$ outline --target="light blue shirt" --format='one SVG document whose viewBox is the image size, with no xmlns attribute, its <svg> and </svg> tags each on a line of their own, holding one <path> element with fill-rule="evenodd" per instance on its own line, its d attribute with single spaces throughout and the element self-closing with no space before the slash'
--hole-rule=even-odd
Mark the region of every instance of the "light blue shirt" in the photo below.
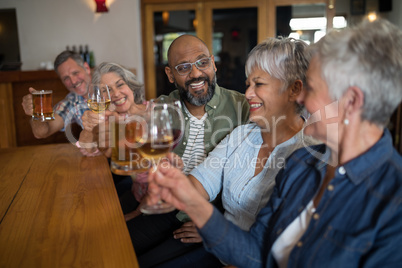
<svg viewBox="0 0 402 268">
<path fill-rule="evenodd" d="M 189 173 L 199 180 L 210 197 L 210 201 L 213 201 L 222 189 L 222 201 L 225 218 L 232 222 L 244 230 L 248 230 L 255 221 L 257 215 L 261 208 L 265 206 L 269 199 L 275 184 L 275 178 L 280 169 L 284 167 L 285 159 L 293 152 L 302 147 L 317 143 L 316 141 L 309 137 L 303 137 L 302 130 L 290 139 L 282 143 L 277 145 L 267 160 L 263 169 L 257 176 L 254 176 L 258 154 L 262 144 L 261 130 L 256 124 L 248 124 L 240 126 L 235 129 L 221 141 L 203 162 Z"/>
</svg>

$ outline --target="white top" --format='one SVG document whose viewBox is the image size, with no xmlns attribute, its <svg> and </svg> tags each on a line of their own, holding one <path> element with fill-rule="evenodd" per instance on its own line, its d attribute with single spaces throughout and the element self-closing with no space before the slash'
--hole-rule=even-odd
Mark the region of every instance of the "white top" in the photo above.
<svg viewBox="0 0 402 268">
<path fill-rule="evenodd" d="M 297 243 L 305 232 L 310 222 L 311 218 L 315 211 L 312 199 L 301 213 L 282 233 L 276 240 L 273 245 L 271 250 L 273 256 L 277 263 L 280 268 L 284 268 L 287 267 L 289 257 L 292 250 Z"/>
<path fill-rule="evenodd" d="M 184 111 L 185 109 L 186 116 L 190 118 L 190 124 L 189 135 L 187 140 L 187 144 L 184 152 L 182 158 L 184 165 L 183 173 L 187 175 L 193 168 L 199 164 L 205 159 L 206 155 L 204 143 L 204 125 L 208 114 L 206 112 L 201 119 L 194 117 L 188 110 L 186 106 L 184 106 Z"/>
</svg>

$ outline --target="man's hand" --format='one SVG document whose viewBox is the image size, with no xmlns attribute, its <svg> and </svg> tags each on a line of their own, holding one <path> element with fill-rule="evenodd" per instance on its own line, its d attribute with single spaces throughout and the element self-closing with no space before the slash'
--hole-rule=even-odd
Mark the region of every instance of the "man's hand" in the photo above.
<svg viewBox="0 0 402 268">
<path fill-rule="evenodd" d="M 62 129 L 64 125 L 64 121 L 62 117 L 61 118 L 56 112 L 54 115 L 55 119 L 51 121 L 43 121 L 45 122 L 34 120 L 30 120 L 30 122 L 34 136 L 38 139 L 46 138 L 53 134 Z M 36 90 L 30 86 L 29 90 L 29 94 L 25 95 L 22 100 L 22 106 L 24 111 L 26 115 L 31 116 L 33 115 L 33 100 L 32 93 Z"/>
<path fill-rule="evenodd" d="M 181 242 L 186 243 L 198 243 L 202 242 L 202 239 L 199 234 L 194 223 L 191 221 L 185 223 L 178 229 L 173 232 L 174 238 L 176 239 L 180 239 Z"/>
<path fill-rule="evenodd" d="M 24 111 L 26 115 L 31 116 L 32 116 L 33 112 L 33 98 L 31 93 L 35 91 L 35 89 L 31 87 L 29 89 L 30 94 L 25 95 L 22 100 L 22 106 Z"/>
</svg>

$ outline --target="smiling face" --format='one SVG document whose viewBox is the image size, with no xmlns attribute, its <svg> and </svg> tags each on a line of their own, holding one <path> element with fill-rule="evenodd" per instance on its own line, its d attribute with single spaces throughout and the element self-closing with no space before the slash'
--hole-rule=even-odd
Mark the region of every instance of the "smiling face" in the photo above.
<svg viewBox="0 0 402 268">
<path fill-rule="evenodd" d="M 108 72 L 110 73 L 103 74 L 101 78 L 101 83 L 109 86 L 110 94 L 112 103 L 115 107 L 115 111 L 119 113 L 127 113 L 131 105 L 134 104 L 134 93 L 122 78 L 117 74 L 113 72 Z"/>
<path fill-rule="evenodd" d="M 330 96 L 327 84 L 323 79 L 321 75 L 321 65 L 317 56 L 314 56 L 311 61 L 307 73 L 307 84 L 306 89 L 302 95 L 298 98 L 298 102 L 306 107 L 307 110 L 311 115 L 307 121 L 307 125 L 304 130 L 305 135 L 310 135 L 322 141 L 331 146 L 332 143 L 337 144 L 340 124 L 339 123 L 342 111 L 338 109 L 338 101 L 333 100 Z"/>
<path fill-rule="evenodd" d="M 246 84 L 247 89 L 245 95 L 250 105 L 250 113 L 249 117 L 250 121 L 254 122 L 262 128 L 270 128 L 269 124 L 278 120 L 279 123 L 283 121 L 278 119 L 282 116 L 286 116 L 295 110 L 294 102 L 289 101 L 288 90 L 281 92 L 283 84 L 280 80 L 273 77 L 259 68 L 254 68 L 247 78 Z"/>
<path fill-rule="evenodd" d="M 201 106 L 207 103 L 212 97 L 214 93 L 216 82 L 216 67 L 214 61 L 214 57 L 210 55 L 207 47 L 197 38 L 193 36 L 182 36 L 175 40 L 170 49 L 169 56 L 169 67 L 164 68 L 170 82 L 175 84 L 179 91 L 182 98 L 189 103 L 196 106 Z M 211 57 L 211 61 L 210 66 L 203 70 L 199 70 L 195 65 L 192 65 L 191 72 L 185 75 L 179 75 L 177 71 L 174 67 L 183 63 L 193 63 L 198 60 L 206 57 Z"/>
<path fill-rule="evenodd" d="M 86 63 L 84 64 L 85 68 L 77 64 L 73 59 L 69 58 L 59 66 L 58 65 L 57 72 L 62 82 L 69 91 L 78 95 L 82 95 L 86 99 L 87 89 L 91 80 L 90 71 L 89 67 Z"/>
</svg>

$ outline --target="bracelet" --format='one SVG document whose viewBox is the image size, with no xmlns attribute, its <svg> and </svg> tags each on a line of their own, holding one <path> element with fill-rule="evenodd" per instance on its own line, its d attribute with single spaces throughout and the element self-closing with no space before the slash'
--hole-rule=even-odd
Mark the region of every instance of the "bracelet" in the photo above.
<svg viewBox="0 0 402 268">
<path fill-rule="evenodd" d="M 97 149 L 96 147 L 96 150 L 90 154 L 98 154 L 100 152 L 98 147 Z M 82 148 L 79 143 L 79 142 L 78 140 L 75 144 L 76 147 L 81 149 Z"/>
<path fill-rule="evenodd" d="M 80 143 L 79 145 L 79 141 L 78 140 L 75 144 L 75 145 L 77 148 L 81 148 Z"/>
</svg>

